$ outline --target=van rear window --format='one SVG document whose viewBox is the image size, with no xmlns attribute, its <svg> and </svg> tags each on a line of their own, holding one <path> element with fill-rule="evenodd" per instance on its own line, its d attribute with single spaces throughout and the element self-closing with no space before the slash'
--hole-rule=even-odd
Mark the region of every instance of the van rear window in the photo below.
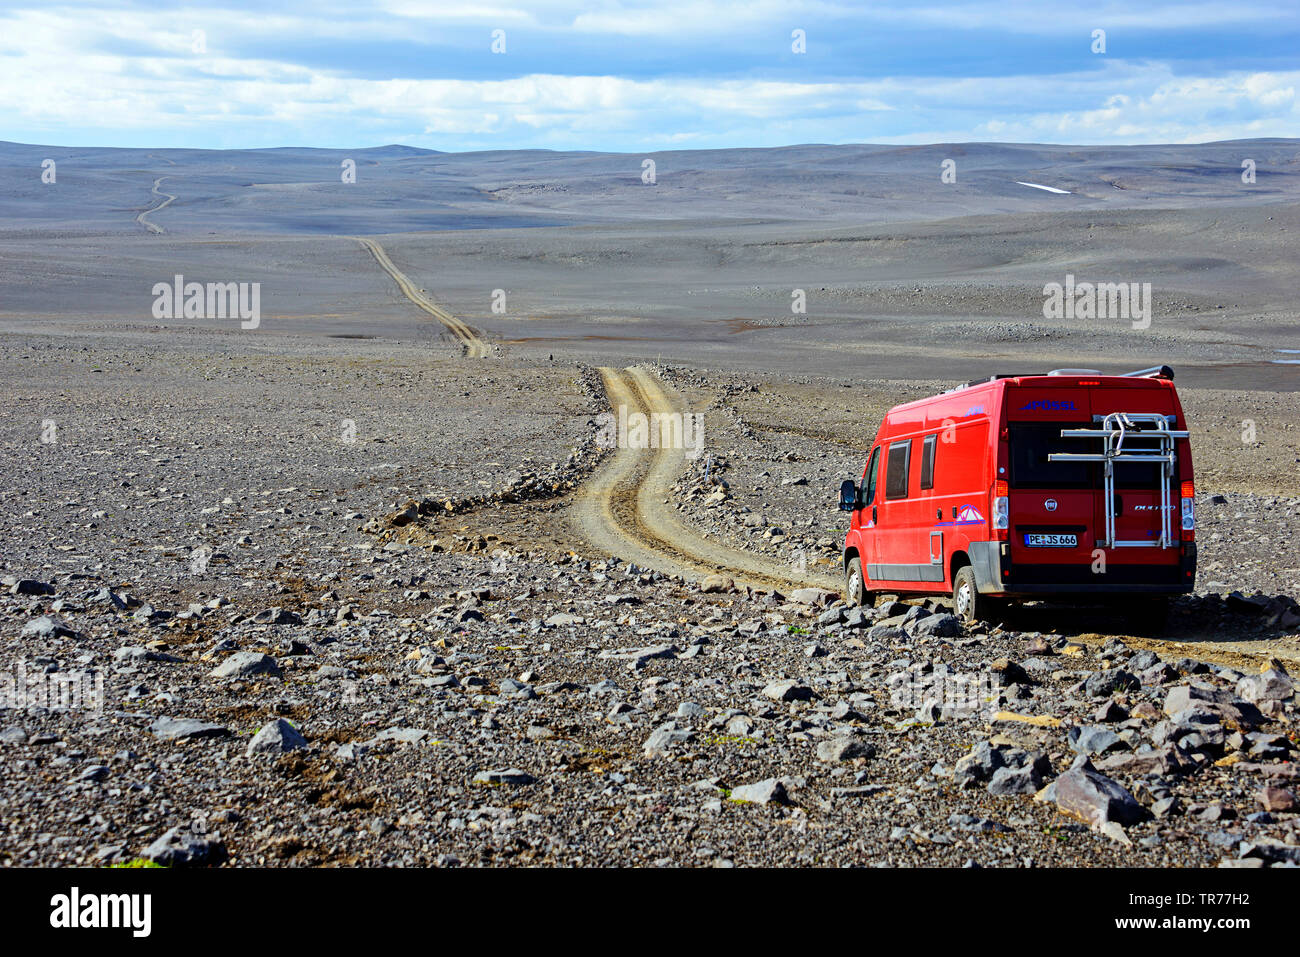
<svg viewBox="0 0 1300 957">
<path fill-rule="evenodd" d="M 908 494 L 908 482 L 910 459 L 911 439 L 901 442 L 891 444 L 888 451 L 885 495 L 886 499 L 897 499 L 906 498 Z"/>
<path fill-rule="evenodd" d="M 1062 429 L 1091 428 L 1091 423 L 1050 422 L 1046 423 L 1009 423 L 1010 484 L 1014 488 L 1090 488 L 1095 486 L 1093 465 L 1086 462 L 1050 462 L 1047 457 L 1049 453 L 1094 453 L 1100 451 L 1100 443 L 1096 440 L 1063 438 L 1060 434 Z"/>
<path fill-rule="evenodd" d="M 1161 472 L 1161 465 L 1157 463 L 1125 462 L 1115 462 L 1115 484 L 1118 489 L 1144 489 L 1157 488 L 1160 482 Z M 1161 442 L 1152 438 L 1141 438 L 1129 435 L 1124 444 L 1125 451 L 1159 454 Z M 1175 475 L 1178 470 L 1175 463 Z"/>
<path fill-rule="evenodd" d="M 1078 462 L 1048 462 L 1047 455 L 1054 452 L 1083 453 L 1099 453 L 1102 447 L 1100 439 L 1064 438 L 1059 434 L 1062 429 L 1095 428 L 1094 423 L 1053 423 L 1010 423 L 1009 428 L 1009 454 L 1011 466 L 1011 487 L 1024 489 L 1047 488 L 1103 488 L 1103 472 L 1100 463 Z M 1157 489 L 1160 481 L 1160 465 L 1156 463 L 1121 462 L 1115 464 L 1115 484 L 1118 489 Z M 1125 451 L 1158 451 L 1159 441 L 1131 435 L 1125 441 Z M 1177 481 L 1177 465 L 1173 481 Z"/>
</svg>

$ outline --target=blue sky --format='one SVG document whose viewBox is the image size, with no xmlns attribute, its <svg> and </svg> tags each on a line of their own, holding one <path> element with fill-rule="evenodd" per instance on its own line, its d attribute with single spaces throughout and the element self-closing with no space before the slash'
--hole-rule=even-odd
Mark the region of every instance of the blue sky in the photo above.
<svg viewBox="0 0 1300 957">
<path fill-rule="evenodd" d="M 859 142 L 920 143 L 986 140 L 1085 144 L 1175 142 L 1300 135 L 1300 4 L 1289 2 L 1058 3 L 1047 0 L 964 0 L 960 2 L 695 2 L 691 0 L 515 3 L 511 0 L 240 3 L 53 3 L 0 4 L 0 139 L 55 145 L 239 148 L 293 145 L 350 148 L 396 143 L 446 150 L 542 148 L 628 151 Z M 1095 30 L 1105 30 L 1105 53 L 1093 52 Z M 804 31 L 806 53 L 793 50 L 795 30 Z"/>
</svg>

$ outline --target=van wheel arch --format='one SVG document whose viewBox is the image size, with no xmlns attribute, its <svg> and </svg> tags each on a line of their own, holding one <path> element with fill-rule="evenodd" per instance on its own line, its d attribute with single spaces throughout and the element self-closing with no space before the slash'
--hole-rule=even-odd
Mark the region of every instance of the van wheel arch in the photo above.
<svg viewBox="0 0 1300 957">
<path fill-rule="evenodd" d="M 950 559 L 949 566 L 949 575 L 948 582 L 950 586 L 955 583 L 956 576 L 961 567 L 972 565 L 967 553 L 959 550 L 954 552 Z"/>
<path fill-rule="evenodd" d="M 860 557 L 856 549 L 850 549 L 845 552 L 844 559 L 845 601 L 850 606 L 859 606 L 870 607 L 874 605 L 874 594 L 867 589 L 864 569 L 861 564 Z"/>
<path fill-rule="evenodd" d="M 952 579 L 952 599 L 954 614 L 965 623 L 970 624 L 981 620 L 997 625 L 1002 622 L 1007 610 L 1007 604 L 1004 600 L 980 593 L 976 583 L 973 566 L 968 561 L 960 566 L 955 563 Z"/>
</svg>

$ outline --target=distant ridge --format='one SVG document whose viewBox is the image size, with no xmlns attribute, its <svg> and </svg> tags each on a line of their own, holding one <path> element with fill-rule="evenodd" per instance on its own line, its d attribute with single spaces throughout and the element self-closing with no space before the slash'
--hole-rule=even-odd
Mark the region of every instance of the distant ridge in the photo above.
<svg viewBox="0 0 1300 957">
<path fill-rule="evenodd" d="M 69 146 L 49 144 L 31 144 L 14 141 L 0 140 L 0 150 L 5 149 L 59 151 L 98 151 L 120 153 L 132 152 L 162 154 L 284 154 L 288 153 L 311 154 L 350 154 L 383 155 L 393 157 L 411 157 L 433 155 L 446 155 L 444 151 L 415 147 L 403 144 L 390 144 L 368 147 L 344 147 L 336 148 L 293 145 L 289 146 L 242 148 L 164 147 L 105 147 L 90 145 Z"/>
<path fill-rule="evenodd" d="M 1254 137 L 1234 140 L 1217 140 L 1194 143 L 1149 143 L 1088 145 L 990 140 L 986 141 L 918 143 L 914 144 L 858 142 L 832 143 L 794 143 L 763 147 L 740 146 L 717 148 L 650 149 L 618 152 L 579 148 L 555 149 L 531 147 L 518 149 L 498 148 L 450 152 L 395 143 L 365 147 L 322 147 L 298 145 L 217 148 L 195 147 L 154 147 L 144 146 L 110 147 L 91 144 L 69 145 L 25 143 L 0 139 L 0 149 L 13 149 L 152 153 L 255 154 L 288 153 L 381 154 L 393 157 L 476 155 L 547 155 L 634 156 L 680 154 L 778 154 L 788 151 L 863 149 L 900 152 L 947 147 L 955 148 L 1016 149 L 1058 152 L 1074 151 L 1113 152 L 1156 150 L 1193 150 L 1198 148 L 1255 145 L 1281 146 L 1290 145 L 1300 148 L 1300 137 Z"/>
<path fill-rule="evenodd" d="M 1300 141 L 1268 139 L 1206 145 L 1076 146 L 982 143 L 914 145 L 805 145 L 757 148 L 613 153 L 514 150 L 443 152 L 394 143 L 355 150 L 289 146 L 247 150 L 56 147 L 0 143 L 0 236 L 25 231 L 165 237 L 167 242 L 217 234 L 358 235 L 644 222 L 739 223 L 756 221 L 861 226 L 986 215 L 1072 213 L 1142 207 L 1167 209 L 1295 203 L 1300 196 Z M 58 180 L 43 181 L 48 159 Z M 171 195 L 169 205 L 137 217 Z M 1247 157 L 1252 179 L 1242 180 Z"/>
</svg>

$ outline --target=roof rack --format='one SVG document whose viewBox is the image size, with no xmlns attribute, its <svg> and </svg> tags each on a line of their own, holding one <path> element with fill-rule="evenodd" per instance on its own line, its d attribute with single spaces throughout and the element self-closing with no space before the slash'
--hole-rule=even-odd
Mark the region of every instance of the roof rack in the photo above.
<svg viewBox="0 0 1300 957">
<path fill-rule="evenodd" d="M 1147 378 L 1161 378 L 1171 380 L 1175 379 L 1174 372 L 1172 368 L 1166 365 L 1161 365 L 1122 374 L 1123 377 Z"/>
<path fill-rule="evenodd" d="M 1166 365 L 1160 365 L 1130 372 L 1115 374 L 1107 374 L 1095 369 L 1081 368 L 1068 368 L 1054 369 L 1047 373 L 1048 376 L 1094 376 L 1117 375 L 1121 377 L 1174 379 L 1174 370 Z"/>
<path fill-rule="evenodd" d="M 1174 371 L 1170 366 L 1162 365 L 1125 373 L 1116 374 L 1104 373 L 1094 369 L 1074 368 L 1055 369 L 1046 373 L 1036 372 L 1007 373 L 991 375 L 956 386 L 940 394 L 946 394 L 1004 379 L 1013 378 L 1064 376 L 1110 376 L 1140 378 L 1160 378 L 1174 380 Z"/>
<path fill-rule="evenodd" d="M 966 388 L 1008 378 L 1016 378 L 1037 375 L 1042 373 L 1011 373 L 1009 374 L 995 374 L 979 379 L 970 381 L 964 385 L 956 387 L 957 389 Z"/>
</svg>

